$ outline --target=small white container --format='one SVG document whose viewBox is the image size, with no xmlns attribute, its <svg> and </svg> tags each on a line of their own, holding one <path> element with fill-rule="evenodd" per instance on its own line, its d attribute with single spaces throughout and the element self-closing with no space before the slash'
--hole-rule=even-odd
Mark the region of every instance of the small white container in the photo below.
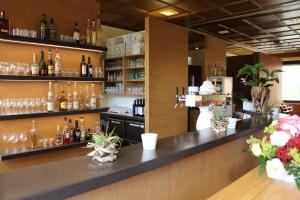
<svg viewBox="0 0 300 200">
<path fill-rule="evenodd" d="M 141 134 L 142 141 L 143 145 L 143 149 L 146 150 L 155 150 L 156 148 L 157 138 L 158 134 L 154 133 L 143 133 L 145 134 Z"/>
<path fill-rule="evenodd" d="M 241 120 L 237 118 L 228 118 L 228 123 L 229 121 L 227 128 L 230 129 L 235 129 L 236 127 L 236 125 L 237 121 Z"/>
</svg>

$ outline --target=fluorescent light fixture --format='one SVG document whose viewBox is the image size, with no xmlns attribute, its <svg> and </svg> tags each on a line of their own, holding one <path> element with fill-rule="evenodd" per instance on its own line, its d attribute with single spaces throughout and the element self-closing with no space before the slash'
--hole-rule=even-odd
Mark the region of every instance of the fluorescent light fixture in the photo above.
<svg viewBox="0 0 300 200">
<path fill-rule="evenodd" d="M 222 30 L 220 31 L 217 32 L 222 35 L 230 33 L 228 30 Z"/>
<path fill-rule="evenodd" d="M 295 19 L 284 20 L 284 24 L 285 23 L 288 25 L 300 24 L 300 18 L 293 18 Z"/>
<path fill-rule="evenodd" d="M 175 10 L 170 8 L 166 8 L 168 9 L 165 9 L 158 12 L 163 15 L 169 17 L 167 16 L 172 16 L 177 14 L 179 13 Z"/>
</svg>

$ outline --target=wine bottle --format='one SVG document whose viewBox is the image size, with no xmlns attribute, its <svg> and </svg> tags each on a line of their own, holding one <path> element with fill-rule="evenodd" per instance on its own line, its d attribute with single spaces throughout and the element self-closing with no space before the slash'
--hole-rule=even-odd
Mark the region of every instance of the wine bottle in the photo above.
<svg viewBox="0 0 300 200">
<path fill-rule="evenodd" d="M 46 64 L 44 58 L 44 52 L 45 51 L 41 50 L 41 56 L 39 64 L 39 75 L 42 76 L 47 76 L 47 69 Z"/>
<path fill-rule="evenodd" d="M 84 99 L 83 100 L 82 89 L 83 91 L 82 86 L 80 86 L 79 89 L 79 95 L 78 99 L 79 103 L 79 109 L 82 110 L 85 108 Z"/>
<path fill-rule="evenodd" d="M 72 110 L 73 106 L 72 95 L 71 91 L 70 82 L 68 82 L 67 89 L 67 110 Z"/>
<path fill-rule="evenodd" d="M 86 34 L 86 38 L 87 44 L 89 44 L 90 46 L 91 42 L 91 31 L 90 18 L 87 18 L 87 25 Z"/>
<path fill-rule="evenodd" d="M 55 141 L 55 145 L 62 145 L 63 143 L 63 136 L 61 130 L 60 125 L 57 125 L 57 128 Z"/>
<path fill-rule="evenodd" d="M 80 142 L 81 136 L 81 132 L 78 124 L 78 120 L 75 120 L 74 136 L 74 142 Z"/>
<path fill-rule="evenodd" d="M 92 45 L 97 45 L 97 39 L 96 26 L 94 18 L 92 21 L 91 37 L 91 41 Z"/>
<path fill-rule="evenodd" d="M 84 105 L 85 109 L 89 109 L 90 107 L 90 102 L 89 91 L 87 83 L 86 86 L 85 91 L 86 89 L 85 96 Z"/>
<path fill-rule="evenodd" d="M 61 59 L 59 54 L 59 50 L 57 49 L 56 48 L 55 63 L 55 76 L 61 76 L 62 71 L 61 66 Z"/>
<path fill-rule="evenodd" d="M 32 122 L 32 127 L 30 132 L 31 132 L 30 138 L 32 143 L 32 148 L 38 148 L 38 144 L 37 140 L 38 142 L 37 136 L 38 138 L 38 130 L 36 126 L 36 122 L 34 119 Z"/>
<path fill-rule="evenodd" d="M 74 133 L 74 129 L 72 125 L 72 119 L 69 119 L 69 126 L 68 130 L 70 138 L 70 143 L 74 143 L 74 137 L 75 139 Z"/>
<path fill-rule="evenodd" d="M 78 24 L 79 23 L 75 22 L 75 27 L 73 35 L 73 39 L 76 43 L 77 44 L 81 43 L 80 42 L 80 34 Z"/>
<path fill-rule="evenodd" d="M 48 76 L 55 76 L 55 72 L 54 65 L 52 58 L 52 50 L 50 49 L 49 48 L 48 57 L 47 67 L 48 71 Z"/>
<path fill-rule="evenodd" d="M 85 141 L 86 139 L 86 131 L 84 123 L 84 118 L 82 117 L 80 117 L 80 141 Z"/>
<path fill-rule="evenodd" d="M 142 99 L 142 115 L 144 118 L 145 110 L 145 99 Z"/>
<path fill-rule="evenodd" d="M 80 64 L 80 76 L 82 77 L 86 77 L 87 75 L 87 66 L 85 61 L 85 57 L 86 56 L 82 55 L 82 60 Z"/>
<path fill-rule="evenodd" d="M 97 98 L 95 94 L 94 84 L 91 84 L 91 91 L 90 106 L 91 109 L 96 109 L 97 104 L 96 106 L 96 100 Z"/>
<path fill-rule="evenodd" d="M 59 111 L 66 111 L 67 109 L 67 101 L 65 97 L 64 88 L 62 85 L 61 90 L 59 101 Z"/>
<path fill-rule="evenodd" d="M 96 32 L 97 35 L 95 36 L 97 37 L 96 40 L 97 46 L 101 46 L 101 37 L 102 33 L 101 22 L 100 15 L 100 11 L 98 11 L 97 16 Z"/>
<path fill-rule="evenodd" d="M 136 102 L 136 109 L 135 110 L 136 116 L 139 116 L 139 99 L 137 99 Z"/>
<path fill-rule="evenodd" d="M 93 77 L 93 67 L 91 63 L 91 59 L 89 55 L 88 58 L 88 64 L 87 65 L 88 77 Z"/>
<path fill-rule="evenodd" d="M 36 62 L 36 56 L 34 52 L 33 55 L 33 62 L 31 66 L 31 75 L 34 76 L 38 76 L 39 74 L 39 68 Z"/>
<path fill-rule="evenodd" d="M 132 107 L 132 112 L 133 116 L 136 116 L 136 101 L 135 99 Z"/>
<path fill-rule="evenodd" d="M 50 19 L 49 29 L 49 33 L 48 33 L 50 41 L 51 40 L 56 40 L 56 30 L 54 20 L 53 18 Z"/>
<path fill-rule="evenodd" d="M 52 88 L 52 82 L 49 82 L 48 96 L 47 107 L 47 111 L 49 112 L 53 112 L 54 110 L 54 96 Z"/>
<path fill-rule="evenodd" d="M 73 108 L 74 110 L 78 110 L 79 108 L 79 97 L 77 89 L 77 82 L 74 83 L 73 98 Z"/>
<path fill-rule="evenodd" d="M 59 111 L 59 100 L 58 89 L 58 85 L 56 82 L 54 85 L 54 111 Z"/>
<path fill-rule="evenodd" d="M 44 14 L 43 13 L 42 18 L 40 22 L 40 38 L 44 40 L 47 39 L 47 26 L 46 15 Z"/>
<path fill-rule="evenodd" d="M 5 15 L 5 11 L 1 11 L 0 14 L 0 33 L 5 35 L 9 35 L 10 29 L 10 23 L 8 19 L 6 19 Z"/>
<path fill-rule="evenodd" d="M 69 128 L 68 122 L 66 117 L 64 117 L 64 122 L 63 137 L 63 142 L 64 144 L 68 144 L 70 143 L 70 139 Z"/>
</svg>

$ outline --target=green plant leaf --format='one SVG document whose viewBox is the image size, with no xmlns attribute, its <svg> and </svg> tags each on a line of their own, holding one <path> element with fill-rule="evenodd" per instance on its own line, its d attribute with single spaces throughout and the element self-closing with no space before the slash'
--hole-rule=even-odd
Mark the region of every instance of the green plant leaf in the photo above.
<svg viewBox="0 0 300 200">
<path fill-rule="evenodd" d="M 266 159 L 262 156 L 259 157 L 260 162 L 259 171 L 259 175 L 263 175 L 265 173 L 266 169 Z"/>
</svg>

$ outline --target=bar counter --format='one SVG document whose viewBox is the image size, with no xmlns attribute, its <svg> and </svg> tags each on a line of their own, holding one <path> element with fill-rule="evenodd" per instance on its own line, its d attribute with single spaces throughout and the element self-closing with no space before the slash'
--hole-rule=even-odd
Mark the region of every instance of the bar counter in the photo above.
<svg viewBox="0 0 300 200">
<path fill-rule="evenodd" d="M 87 194 L 89 199 L 102 199 L 112 198 L 112 194 L 108 194 L 111 187 L 120 184 L 124 187 L 131 199 L 140 199 L 146 197 L 142 195 L 152 195 L 150 199 L 191 199 L 196 196 L 185 197 L 183 193 L 178 197 L 178 188 L 176 188 L 174 193 L 167 188 L 172 186 L 172 182 L 181 181 L 194 185 L 196 191 L 189 191 L 189 195 L 200 195 L 198 199 L 206 198 L 210 196 L 247 172 L 257 165 L 255 161 L 247 151 L 247 146 L 244 141 L 252 134 L 261 134 L 263 128 L 270 123 L 270 119 L 265 118 L 261 116 L 252 117 L 254 118 L 238 121 L 236 130 L 228 130 L 226 134 L 216 134 L 209 129 L 181 134 L 174 136 L 158 140 L 156 151 L 144 151 L 141 144 L 133 145 L 119 149 L 118 159 L 114 162 L 110 163 L 100 163 L 93 161 L 91 157 L 83 156 L 35 166 L 0 174 L 0 199 L 64 199 L 70 197 L 76 199 L 85 199 Z M 140 178 L 142 183 L 147 183 L 143 176 L 155 177 L 152 173 L 158 173 L 163 170 L 165 170 L 162 174 L 167 175 L 166 180 L 158 180 L 158 183 L 166 182 L 167 187 L 163 188 L 159 192 L 157 187 L 152 194 L 148 186 L 148 194 L 141 194 L 138 188 L 128 188 L 130 186 L 134 187 L 133 181 Z M 190 170 L 184 169 L 184 175 L 180 177 L 176 176 L 182 172 L 180 167 L 184 167 L 190 162 Z M 198 187 L 194 182 L 193 178 L 189 179 L 189 175 L 197 178 Z M 201 186 L 206 187 L 206 185 L 211 188 L 202 192 Z M 161 195 L 162 191 L 166 192 L 165 196 L 155 197 L 155 195 Z M 217 174 L 215 180 L 211 181 L 213 178 L 210 173 Z M 119 191 L 110 191 L 116 195 Z M 166 174 L 173 171 L 173 175 Z M 163 175 L 159 175 L 158 178 L 163 178 Z M 179 178 L 176 180 L 169 180 L 169 179 Z M 130 181 L 128 187 L 126 181 Z M 123 199 L 127 199 L 123 193 Z M 215 186 L 210 186 L 209 182 Z M 139 183 L 134 186 L 138 187 Z M 155 181 L 152 180 L 155 186 Z M 174 168 L 172 171 L 170 167 Z"/>
</svg>

